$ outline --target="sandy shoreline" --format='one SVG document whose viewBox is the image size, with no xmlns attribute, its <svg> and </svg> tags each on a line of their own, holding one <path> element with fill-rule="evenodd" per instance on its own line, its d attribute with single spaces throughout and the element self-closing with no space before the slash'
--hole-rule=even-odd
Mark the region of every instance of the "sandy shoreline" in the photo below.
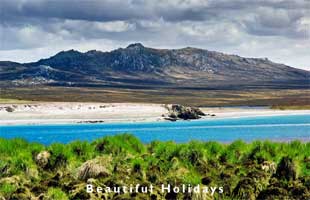
<svg viewBox="0 0 310 200">
<path fill-rule="evenodd" d="M 200 109 L 204 112 L 208 112 L 217 115 L 213 118 L 230 118 L 249 117 L 270 116 L 291 115 L 299 115 L 310 114 L 310 110 L 279 110 L 271 109 L 267 107 L 263 107 L 261 108 L 257 107 L 251 108 L 252 107 L 240 108 L 233 108 L 221 107 L 213 108 L 207 107 L 209 108 L 202 108 Z"/>
<path fill-rule="evenodd" d="M 146 122 L 165 121 L 164 117 L 168 112 L 164 104 L 122 103 L 99 103 L 55 102 L 52 103 L 44 102 L 42 103 L 18 104 L 0 104 L 0 125 L 17 125 L 40 124 L 59 124 L 82 123 L 106 123 L 129 122 Z M 285 115 L 310 114 L 310 110 L 287 110 L 283 111 L 279 110 L 273 110 L 266 107 L 205 107 L 200 109 L 206 113 L 216 115 L 212 117 L 208 116 L 201 119 L 211 119 L 230 118 L 247 117 L 264 116 Z M 9 107 L 13 109 L 8 109 Z"/>
</svg>

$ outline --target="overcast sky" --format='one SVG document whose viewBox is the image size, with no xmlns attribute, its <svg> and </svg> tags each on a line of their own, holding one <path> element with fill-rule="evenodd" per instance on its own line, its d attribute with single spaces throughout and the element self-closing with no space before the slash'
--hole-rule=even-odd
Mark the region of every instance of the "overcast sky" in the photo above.
<svg viewBox="0 0 310 200">
<path fill-rule="evenodd" d="M 140 42 L 147 46 L 158 48 L 180 48 L 190 46 L 248 57 L 266 57 L 273 61 L 287 64 L 291 66 L 310 70 L 310 0 L 305 0 L 0 0 L 0 60 L 8 60 L 22 62 L 36 61 L 41 58 L 49 57 L 62 50 L 76 49 L 83 52 L 94 49 L 106 51 L 121 47 L 126 47 L 129 43 Z"/>
</svg>

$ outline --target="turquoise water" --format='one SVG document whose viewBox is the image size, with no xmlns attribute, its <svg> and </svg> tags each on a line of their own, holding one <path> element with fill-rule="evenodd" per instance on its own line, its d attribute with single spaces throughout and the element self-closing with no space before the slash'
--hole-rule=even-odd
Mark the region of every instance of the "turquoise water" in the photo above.
<svg viewBox="0 0 310 200">
<path fill-rule="evenodd" d="M 310 115 L 292 115 L 288 116 L 249 117 L 245 118 L 221 119 L 215 119 L 192 121 L 164 122 L 142 123 L 85 124 L 51 125 L 32 125 L 0 126 L 0 137 L 9 138 L 23 138 L 29 141 L 39 142 L 45 144 L 49 144 L 55 142 L 67 143 L 74 140 L 86 140 L 91 141 L 100 137 L 122 133 L 132 133 L 146 143 L 155 140 L 159 140 L 163 141 L 172 140 L 178 142 L 186 142 L 192 140 L 200 140 L 205 141 L 212 140 L 224 142 L 230 142 L 237 139 L 242 139 L 246 141 L 250 141 L 260 139 L 266 139 L 280 141 L 287 141 L 296 139 L 306 141 L 310 141 Z"/>
</svg>

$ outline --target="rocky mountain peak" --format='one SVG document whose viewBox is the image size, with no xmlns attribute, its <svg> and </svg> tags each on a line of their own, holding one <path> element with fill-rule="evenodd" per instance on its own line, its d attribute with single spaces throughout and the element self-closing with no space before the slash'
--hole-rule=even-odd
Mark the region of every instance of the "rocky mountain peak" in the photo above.
<svg viewBox="0 0 310 200">
<path fill-rule="evenodd" d="M 73 49 L 69 49 L 71 50 L 63 51 L 62 51 L 55 55 L 77 55 L 82 53 L 78 51 Z"/>
<path fill-rule="evenodd" d="M 128 49 L 141 49 L 146 48 L 140 43 L 132 43 L 134 44 L 130 44 L 125 48 Z"/>
</svg>

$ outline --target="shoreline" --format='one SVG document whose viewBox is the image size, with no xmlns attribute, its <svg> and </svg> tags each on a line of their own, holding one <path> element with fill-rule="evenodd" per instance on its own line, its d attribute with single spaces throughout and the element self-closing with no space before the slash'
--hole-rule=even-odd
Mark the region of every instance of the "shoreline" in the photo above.
<svg viewBox="0 0 310 200">
<path fill-rule="evenodd" d="M 168 111 L 163 104 L 131 103 L 101 103 L 53 102 L 54 103 L 40 102 L 42 103 L 22 104 L 0 104 L 0 126 L 17 125 L 41 125 L 74 124 L 99 124 L 114 123 L 159 122 L 167 122 L 164 115 L 167 115 Z M 214 116 L 207 116 L 192 121 L 203 120 L 212 120 L 229 119 L 249 117 L 262 117 L 269 116 L 292 115 L 305 115 L 310 114 L 310 110 L 276 110 L 265 107 L 201 107 L 200 109 L 207 114 L 216 115 Z M 7 107 L 11 107 L 15 110 L 11 112 L 6 111 Z"/>
<path fill-rule="evenodd" d="M 216 116 L 211 119 L 232 119 L 239 118 L 258 117 L 270 117 L 274 116 L 293 115 L 310 115 L 310 110 L 276 110 L 268 108 L 260 109 L 249 109 L 231 110 L 219 108 L 215 108 L 221 110 L 217 112 L 213 112 Z M 201 108 L 201 109 L 204 113 L 205 109 L 210 109 L 208 108 Z"/>
</svg>

